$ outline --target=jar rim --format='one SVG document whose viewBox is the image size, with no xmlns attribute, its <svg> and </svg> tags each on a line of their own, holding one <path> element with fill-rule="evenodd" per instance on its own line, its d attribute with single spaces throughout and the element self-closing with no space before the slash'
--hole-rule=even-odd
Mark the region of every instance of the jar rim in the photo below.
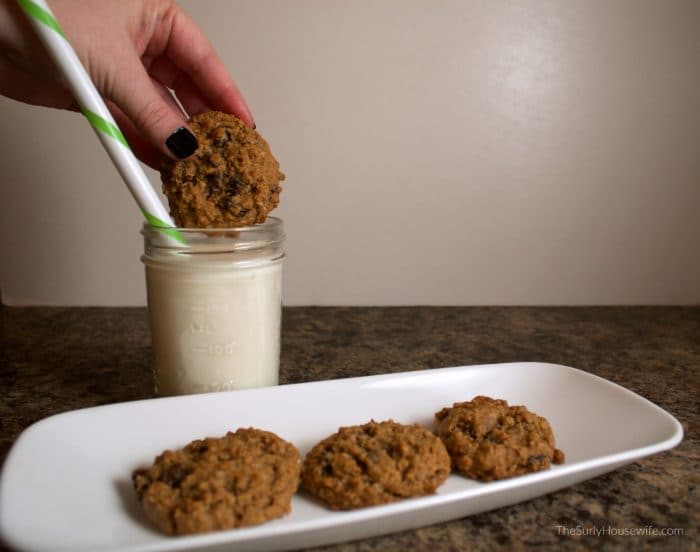
<svg viewBox="0 0 700 552">
<path fill-rule="evenodd" d="M 242 227 L 222 228 L 160 228 L 144 222 L 140 233 L 144 236 L 146 252 L 165 251 L 193 254 L 198 253 L 207 253 L 266 250 L 281 248 L 285 238 L 283 223 L 281 219 L 274 217 L 269 217 L 262 223 Z M 176 240 L 172 237 L 175 232 L 179 235 Z"/>
<path fill-rule="evenodd" d="M 234 232 L 243 234 L 265 230 L 273 231 L 278 229 L 282 231 L 283 223 L 282 219 L 277 217 L 269 216 L 264 222 L 251 225 L 236 227 L 204 227 L 200 228 L 192 227 L 168 227 L 168 231 L 176 231 L 183 234 L 195 234 L 206 233 L 210 235 L 215 234 L 225 235 Z M 160 232 L 160 227 L 151 225 L 148 221 L 143 221 L 142 232 Z"/>
</svg>

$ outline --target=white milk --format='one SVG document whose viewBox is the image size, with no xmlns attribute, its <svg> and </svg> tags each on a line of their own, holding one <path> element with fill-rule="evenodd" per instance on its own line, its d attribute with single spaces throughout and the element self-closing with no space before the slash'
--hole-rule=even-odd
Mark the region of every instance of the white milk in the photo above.
<svg viewBox="0 0 700 552">
<path fill-rule="evenodd" d="M 175 270 L 156 266 L 147 266 L 146 272 L 149 314 L 155 360 L 154 371 L 157 393 L 167 395 L 214 391 L 276 385 L 278 380 L 281 304 L 281 260 L 267 266 L 235 269 L 230 271 L 193 267 Z"/>
<path fill-rule="evenodd" d="M 146 239 L 146 253 L 142 259 L 145 264 L 149 315 L 154 356 L 154 374 L 157 394 L 164 395 L 195 393 L 276 385 L 278 381 L 280 344 L 282 248 L 270 252 L 269 243 L 261 246 L 259 241 L 243 251 L 233 252 L 217 244 L 227 243 L 225 239 L 214 240 L 214 253 L 206 239 L 191 238 L 186 253 L 172 254 L 170 249 L 151 246 L 156 238 L 144 232 Z"/>
</svg>

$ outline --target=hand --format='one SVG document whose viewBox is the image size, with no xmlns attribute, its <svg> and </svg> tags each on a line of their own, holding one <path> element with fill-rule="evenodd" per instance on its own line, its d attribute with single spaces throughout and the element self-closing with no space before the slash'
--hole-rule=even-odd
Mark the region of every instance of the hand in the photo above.
<svg viewBox="0 0 700 552">
<path fill-rule="evenodd" d="M 201 30 L 172 0 L 49 0 L 52 11 L 105 101 L 132 148 L 140 159 L 155 168 L 159 166 L 163 154 L 182 159 L 192 154 L 197 146 L 195 137 L 186 128 L 185 117 L 168 89 L 172 90 L 189 116 L 212 109 L 234 114 L 250 126 L 254 126 L 253 118 L 238 88 Z M 23 102 L 77 111 L 75 101 L 15 0 L 0 0 L 0 93 Z"/>
</svg>

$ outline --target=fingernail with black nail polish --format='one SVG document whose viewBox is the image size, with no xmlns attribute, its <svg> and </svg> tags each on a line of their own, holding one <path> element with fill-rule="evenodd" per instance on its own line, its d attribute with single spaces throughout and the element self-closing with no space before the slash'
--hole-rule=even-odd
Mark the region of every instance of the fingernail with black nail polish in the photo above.
<svg viewBox="0 0 700 552">
<path fill-rule="evenodd" d="M 196 151 L 198 147 L 198 142 L 196 137 L 185 127 L 179 128 L 170 135 L 166 141 L 166 144 L 170 151 L 177 157 L 181 159 L 188 157 Z"/>
</svg>

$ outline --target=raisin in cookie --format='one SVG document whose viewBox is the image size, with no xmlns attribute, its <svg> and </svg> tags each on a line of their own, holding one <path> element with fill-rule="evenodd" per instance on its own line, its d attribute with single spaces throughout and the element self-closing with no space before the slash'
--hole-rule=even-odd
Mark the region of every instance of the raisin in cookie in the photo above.
<svg viewBox="0 0 700 552">
<path fill-rule="evenodd" d="M 290 501 L 299 484 L 300 454 L 293 445 L 271 432 L 250 428 L 240 429 L 221 438 L 208 438 L 194 441 L 178 451 L 167 450 L 157 457 L 151 468 L 136 470 L 133 474 L 133 484 L 146 516 L 165 534 L 189 534 L 254 525 L 279 517 L 290 511 Z"/>
<path fill-rule="evenodd" d="M 199 147 L 192 157 L 182 160 L 166 159 L 161 168 L 161 178 L 164 192 L 168 199 L 171 214 L 177 226 L 193 228 L 222 227 L 237 227 L 264 222 L 268 213 L 278 205 L 281 189 L 280 184 L 284 176 L 265 139 L 257 132 L 232 115 L 214 111 L 195 115 L 188 123 L 198 139 Z"/>
<path fill-rule="evenodd" d="M 310 494 L 324 502 L 333 510 L 351 509 L 390 502 L 405 498 L 433 493 L 445 480 L 450 472 L 450 459 L 441 441 L 429 431 L 417 425 L 403 425 L 390 420 L 378 423 L 373 420 L 367 424 L 342 428 L 313 447 L 304 460 L 301 477 L 302 487 Z"/>
<path fill-rule="evenodd" d="M 495 480 L 547 469 L 554 463 L 564 463 L 564 454 L 555 447 L 553 434 L 550 425 L 546 419 L 531 412 L 523 406 L 508 406 L 508 402 L 478 395 L 472 401 L 456 403 L 450 408 L 444 408 L 435 414 L 437 435 L 442 439 L 452 459 L 452 466 L 469 477 L 483 481 Z"/>
</svg>

